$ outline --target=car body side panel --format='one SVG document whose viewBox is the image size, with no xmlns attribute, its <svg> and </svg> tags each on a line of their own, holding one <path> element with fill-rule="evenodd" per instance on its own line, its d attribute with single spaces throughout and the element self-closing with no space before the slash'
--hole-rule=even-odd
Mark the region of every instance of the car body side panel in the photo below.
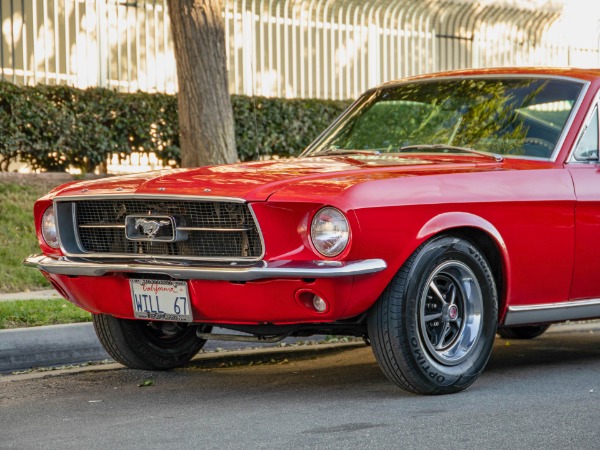
<svg viewBox="0 0 600 450">
<path fill-rule="evenodd" d="M 547 169 L 473 174 L 457 174 L 450 177 L 421 177 L 395 182 L 391 180 L 357 186 L 349 191 L 354 195 L 351 202 L 359 206 L 355 211 L 361 227 L 361 242 L 368 242 L 368 248 L 363 248 L 363 257 L 377 254 L 388 263 L 387 277 L 398 270 L 420 244 L 435 234 L 460 227 L 483 228 L 503 249 L 507 285 L 505 305 L 522 305 L 568 301 L 574 257 L 574 194 L 572 182 L 567 172 L 555 169 Z M 384 273 L 372 275 L 372 279 L 384 278 Z M 484 223 L 492 224 L 494 231 L 483 227 Z M 381 289 L 387 280 L 382 279 L 376 289 Z M 480 218 L 479 226 L 473 216 Z"/>
<path fill-rule="evenodd" d="M 572 300 L 591 298 L 600 298 L 600 267 L 598 263 L 600 256 L 600 170 L 596 164 L 573 164 L 569 169 L 573 179 L 577 196 L 576 220 L 575 263 L 573 275 L 573 281 L 570 296 Z"/>
</svg>

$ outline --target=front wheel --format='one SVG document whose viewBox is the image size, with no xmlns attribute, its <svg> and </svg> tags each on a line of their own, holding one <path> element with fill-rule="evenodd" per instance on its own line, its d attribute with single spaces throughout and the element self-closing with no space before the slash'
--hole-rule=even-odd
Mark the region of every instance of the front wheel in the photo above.
<svg viewBox="0 0 600 450">
<path fill-rule="evenodd" d="M 132 369 L 155 370 L 167 370 L 185 365 L 202 348 L 206 341 L 197 337 L 196 333 L 197 327 L 175 322 L 159 322 L 122 319 L 103 314 L 94 314 L 93 319 L 94 327 L 99 340 L 109 355 L 118 362 Z M 205 325 L 204 332 L 210 332 L 210 327 Z"/>
<path fill-rule="evenodd" d="M 497 291 L 491 271 L 482 253 L 470 242 L 462 238 L 453 236 L 441 236 L 427 242 L 417 249 L 393 279 L 371 310 L 368 319 L 368 331 L 375 356 L 384 374 L 392 381 L 405 390 L 421 394 L 446 394 L 460 391 L 471 385 L 483 370 L 490 356 L 497 327 Z"/>
</svg>

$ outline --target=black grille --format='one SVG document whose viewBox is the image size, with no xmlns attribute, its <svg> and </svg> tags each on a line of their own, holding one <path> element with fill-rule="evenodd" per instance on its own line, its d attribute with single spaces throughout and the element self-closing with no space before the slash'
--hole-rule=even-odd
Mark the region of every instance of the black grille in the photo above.
<svg viewBox="0 0 600 450">
<path fill-rule="evenodd" d="M 258 230 L 247 204 L 228 202 L 200 202 L 181 200 L 128 200 L 102 200 L 78 201 L 75 206 L 79 241 L 83 251 L 96 253 L 168 256 L 180 256 L 194 258 L 259 258 L 262 254 L 262 246 Z M 129 215 L 139 215 L 144 217 L 159 216 L 169 216 L 175 219 L 178 228 L 187 236 L 178 242 L 157 242 L 135 241 L 127 239 L 125 231 L 125 218 Z"/>
</svg>

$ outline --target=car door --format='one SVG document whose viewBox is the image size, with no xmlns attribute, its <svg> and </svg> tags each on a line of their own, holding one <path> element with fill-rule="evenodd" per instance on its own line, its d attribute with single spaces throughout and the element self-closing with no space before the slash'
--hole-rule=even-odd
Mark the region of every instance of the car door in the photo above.
<svg viewBox="0 0 600 450">
<path fill-rule="evenodd" d="M 595 106 L 591 109 L 568 163 L 568 168 L 573 180 L 576 197 L 575 224 L 575 251 L 574 268 L 570 296 L 571 300 L 600 298 L 600 162 L 599 157 L 600 139 L 599 134 L 600 126 L 598 101 Z"/>
</svg>

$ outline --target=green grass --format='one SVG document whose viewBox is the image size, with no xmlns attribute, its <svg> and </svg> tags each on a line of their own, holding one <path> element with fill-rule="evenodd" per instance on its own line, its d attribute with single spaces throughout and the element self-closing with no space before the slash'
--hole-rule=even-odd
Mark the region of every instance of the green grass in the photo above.
<svg viewBox="0 0 600 450">
<path fill-rule="evenodd" d="M 0 302 L 0 329 L 18 328 L 72 323 L 85 322 L 91 321 L 91 314 L 75 306 L 66 300 L 62 299 L 50 299 L 46 300 L 28 300 Z"/>
<path fill-rule="evenodd" d="M 33 204 L 37 199 L 45 194 L 61 181 L 46 178 L 42 175 L 30 175 L 18 182 L 0 180 L 0 219 L 2 223 L 0 230 L 0 293 L 47 289 L 50 285 L 39 271 L 22 265 L 22 260 L 33 253 L 41 253 L 36 237 L 33 216 Z"/>
</svg>

